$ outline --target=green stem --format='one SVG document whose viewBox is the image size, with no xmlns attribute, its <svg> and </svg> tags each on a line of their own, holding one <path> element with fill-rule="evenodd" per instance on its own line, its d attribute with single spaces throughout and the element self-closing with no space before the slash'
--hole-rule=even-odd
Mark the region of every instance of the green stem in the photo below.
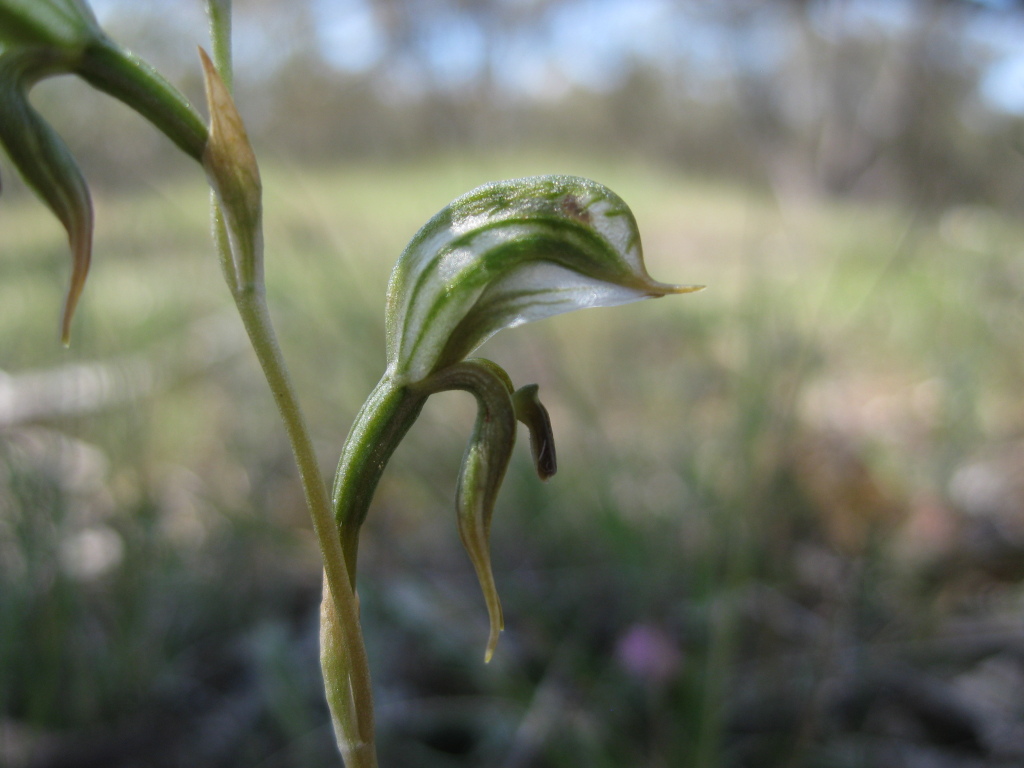
<svg viewBox="0 0 1024 768">
<path fill-rule="evenodd" d="M 210 22 L 212 53 L 212 59 L 229 91 L 233 89 L 232 44 L 232 0 L 207 0 L 207 10 Z"/>
<path fill-rule="evenodd" d="M 373 705 L 368 662 L 360 624 L 358 601 L 353 589 L 327 491 L 297 399 L 273 330 L 262 291 L 254 288 L 235 292 L 236 304 L 285 425 L 299 471 L 306 502 L 311 514 L 314 531 L 323 554 L 325 577 L 325 605 L 322 610 L 322 640 L 331 657 L 324 664 L 326 682 L 337 734 L 348 768 L 376 768 L 374 744 Z M 332 686 L 342 692 L 332 694 Z"/>
<path fill-rule="evenodd" d="M 122 101 L 143 116 L 176 144 L 181 150 L 201 163 L 208 136 L 206 125 L 200 115 L 181 93 L 148 64 L 110 41 L 105 42 L 91 46 L 85 50 L 75 70 L 91 85 Z"/>
<path fill-rule="evenodd" d="M 334 513 L 347 565 L 350 582 L 355 585 L 358 541 L 359 533 L 380 478 L 389 459 L 421 411 L 426 399 L 426 394 L 414 392 L 409 386 L 395 384 L 389 376 L 385 376 L 375 387 L 358 413 L 344 444 L 336 473 L 333 494 Z"/>
<path fill-rule="evenodd" d="M 215 199 L 213 207 L 214 238 L 229 287 L 286 429 L 298 469 L 306 501 L 323 558 L 325 583 L 321 630 L 322 658 L 327 692 L 339 746 L 347 768 L 377 768 L 374 734 L 373 705 L 368 662 L 360 624 L 358 599 L 351 581 L 326 485 L 320 470 L 306 424 L 267 310 L 261 268 L 252 280 L 242 280 L 233 257 L 224 216 Z M 231 0 L 207 0 L 215 62 L 224 81 L 230 85 L 231 68 L 230 37 Z M 255 236 L 244 241 L 261 252 L 248 254 L 247 263 L 262 263 L 262 237 Z"/>
</svg>

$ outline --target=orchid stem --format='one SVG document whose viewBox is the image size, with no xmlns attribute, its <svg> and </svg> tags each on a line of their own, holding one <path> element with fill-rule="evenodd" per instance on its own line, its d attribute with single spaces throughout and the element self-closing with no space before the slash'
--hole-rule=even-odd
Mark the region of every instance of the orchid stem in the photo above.
<svg viewBox="0 0 1024 768">
<path fill-rule="evenodd" d="M 212 53 L 212 59 L 222 79 L 229 90 L 233 90 L 232 35 L 232 0 L 207 0 L 207 10 L 210 22 Z"/>
<path fill-rule="evenodd" d="M 262 291 L 242 290 L 234 294 L 237 306 L 286 428 L 299 471 L 306 502 L 311 514 L 314 531 L 323 554 L 325 578 L 324 605 L 321 611 L 322 655 L 327 693 L 339 746 L 345 756 L 346 768 L 376 768 L 372 693 L 367 655 L 360 625 L 358 600 L 351 584 L 331 503 L 303 416 L 274 333 Z"/>
<path fill-rule="evenodd" d="M 339 747 L 347 768 L 377 768 L 372 697 L 368 661 L 360 625 L 358 600 L 349 574 L 330 498 L 296 394 L 274 331 L 267 305 L 262 277 L 254 283 L 239 279 L 223 214 L 215 198 L 212 205 L 214 241 L 229 287 L 284 424 L 298 469 L 305 498 L 324 561 L 324 588 L 321 615 L 321 661 L 325 677 L 325 687 Z M 231 0 L 207 0 L 214 63 L 226 85 L 231 86 Z"/>
</svg>

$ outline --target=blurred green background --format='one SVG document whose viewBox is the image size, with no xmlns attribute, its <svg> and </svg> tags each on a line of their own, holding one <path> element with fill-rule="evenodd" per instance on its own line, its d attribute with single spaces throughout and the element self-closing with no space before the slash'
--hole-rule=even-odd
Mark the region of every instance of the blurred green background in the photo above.
<svg viewBox="0 0 1024 768">
<path fill-rule="evenodd" d="M 352 417 L 384 368 L 383 301 L 389 271 L 408 238 L 451 198 L 486 180 L 539 173 L 585 174 L 613 188 L 634 208 L 655 278 L 710 286 L 693 296 L 568 315 L 498 335 L 482 349 L 520 384 L 538 382 L 555 426 L 560 473 L 542 485 L 520 445 L 495 512 L 492 550 L 507 623 L 493 663 L 483 665 L 487 613 L 454 525 L 454 482 L 476 407 L 466 394 L 434 397 L 387 470 L 364 533 L 359 586 L 376 688 L 382 764 L 424 767 L 1010 767 L 1024 763 L 1024 401 L 1023 124 L 1024 10 L 1012 2 L 494 0 L 240 1 L 236 4 L 237 96 L 264 167 L 269 301 L 326 470 L 334 465 Z M 34 101 L 69 141 L 93 186 L 97 215 L 95 259 L 68 351 L 58 345 L 57 319 L 70 265 L 61 228 L 1 160 L 0 241 L 0 767 L 338 765 L 316 663 L 319 558 L 284 435 L 211 252 L 205 180 L 137 117 L 74 80 L 41 84 Z M 96 2 L 102 22 L 201 103 L 194 45 L 205 44 L 201 4 Z"/>
</svg>

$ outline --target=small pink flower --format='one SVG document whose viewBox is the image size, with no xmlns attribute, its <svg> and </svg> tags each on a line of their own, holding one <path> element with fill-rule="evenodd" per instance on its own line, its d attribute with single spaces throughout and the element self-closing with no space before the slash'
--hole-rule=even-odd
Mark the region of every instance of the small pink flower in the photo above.
<svg viewBox="0 0 1024 768">
<path fill-rule="evenodd" d="M 677 674 L 682 664 L 683 657 L 677 643 L 661 628 L 650 624 L 635 624 L 620 638 L 616 648 L 616 656 L 619 663 L 627 672 L 650 683 L 656 684 L 667 682 Z"/>
</svg>

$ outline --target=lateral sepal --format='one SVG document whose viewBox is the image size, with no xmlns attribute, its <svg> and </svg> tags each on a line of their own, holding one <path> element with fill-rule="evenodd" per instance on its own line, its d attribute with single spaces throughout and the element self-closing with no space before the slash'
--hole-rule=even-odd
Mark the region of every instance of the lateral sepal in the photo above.
<svg viewBox="0 0 1024 768">
<path fill-rule="evenodd" d="M 431 392 L 463 390 L 475 395 L 478 405 L 477 418 L 466 448 L 458 481 L 456 500 L 457 518 L 460 537 L 474 567 L 486 602 L 490 623 L 490 632 L 485 654 L 485 663 L 490 661 L 504 626 L 501 605 L 494 579 L 490 553 L 490 528 L 497 495 L 509 465 L 516 438 L 516 416 L 512 398 L 512 384 L 504 370 L 491 361 L 478 358 L 456 363 L 434 374 L 419 385 Z"/>
</svg>

